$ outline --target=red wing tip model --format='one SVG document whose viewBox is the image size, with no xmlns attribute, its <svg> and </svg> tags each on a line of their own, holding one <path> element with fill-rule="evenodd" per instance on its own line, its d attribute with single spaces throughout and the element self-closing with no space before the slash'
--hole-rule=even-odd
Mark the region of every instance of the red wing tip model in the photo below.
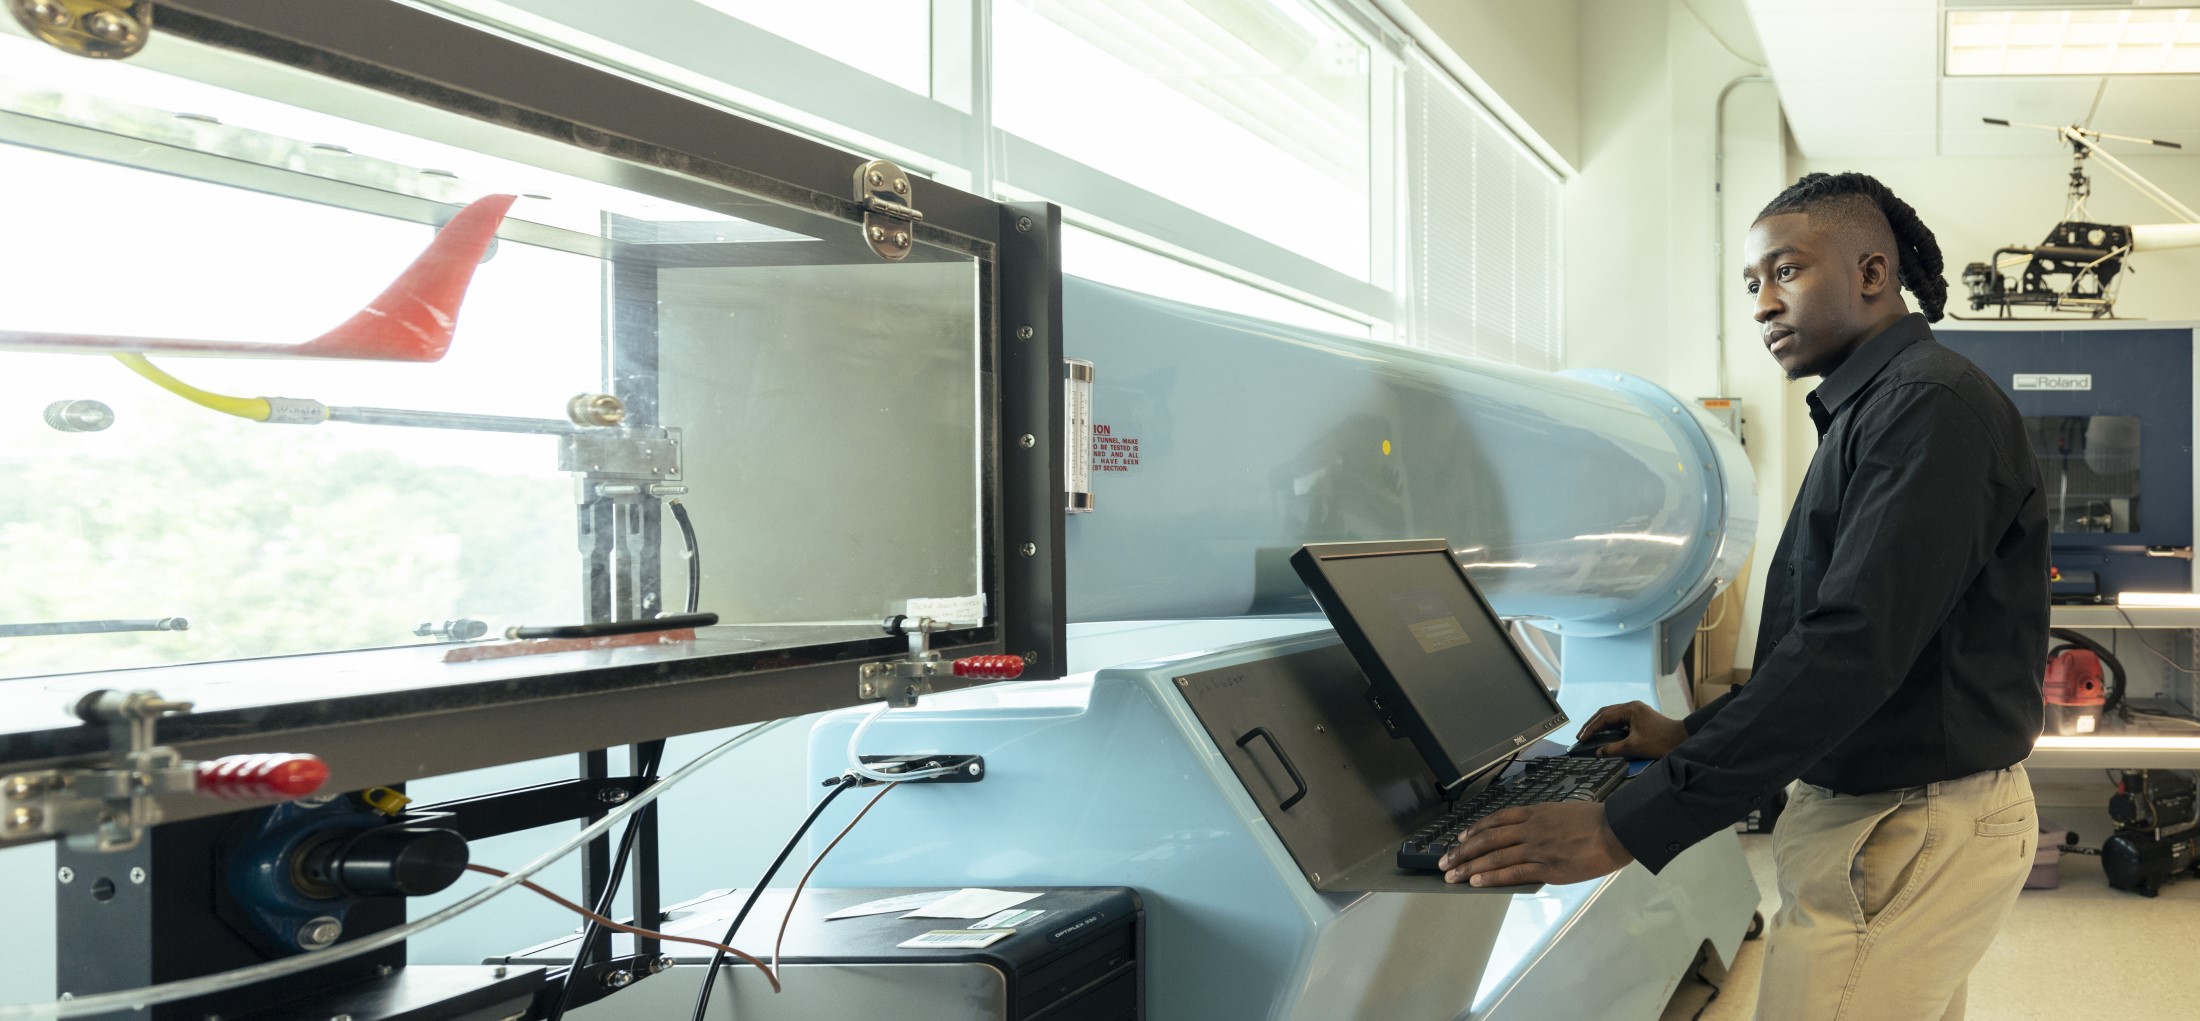
<svg viewBox="0 0 2200 1021">
<path fill-rule="evenodd" d="M 219 340 L 28 332 L 0 330 L 0 349 L 109 354 L 123 353 L 263 357 L 301 357 L 408 362 L 438 362 L 449 350 L 460 308 L 475 271 L 517 196 L 492 194 L 469 203 L 441 228 L 426 249 L 377 297 L 337 327 L 312 339 L 292 344 L 266 344 Z"/>
</svg>

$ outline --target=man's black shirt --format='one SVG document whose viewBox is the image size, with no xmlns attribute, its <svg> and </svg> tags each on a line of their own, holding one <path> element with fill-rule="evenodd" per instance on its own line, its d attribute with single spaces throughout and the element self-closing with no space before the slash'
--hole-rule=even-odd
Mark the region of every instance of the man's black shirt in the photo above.
<svg viewBox="0 0 2200 1021">
<path fill-rule="evenodd" d="M 1856 794 L 1911 787 L 2009 766 L 2027 758 L 2043 721 L 2041 682 L 2048 629 L 2048 537 L 2040 475 L 2018 412 L 2004 393 L 1976 366 L 1933 340 L 1924 316 L 1912 313 L 1864 343 L 1807 398 L 1821 440 L 1769 568 L 1751 681 L 1688 717 L 1689 739 L 1607 800 L 1607 819 L 1624 846 L 1654 872 L 1691 844 L 1736 821 L 1796 777 L 1840 793 Z"/>
</svg>

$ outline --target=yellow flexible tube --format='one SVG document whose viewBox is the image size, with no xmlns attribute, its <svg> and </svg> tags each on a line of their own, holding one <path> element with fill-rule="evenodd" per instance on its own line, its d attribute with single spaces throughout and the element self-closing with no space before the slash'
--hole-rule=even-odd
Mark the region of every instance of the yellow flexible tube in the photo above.
<svg viewBox="0 0 2200 1021">
<path fill-rule="evenodd" d="M 247 398 L 215 394 L 190 386 L 155 366 L 143 354 L 132 352 L 114 354 L 115 359 L 128 368 L 159 386 L 194 403 L 218 412 L 265 423 L 272 415 L 270 403 L 265 398 Z"/>
</svg>

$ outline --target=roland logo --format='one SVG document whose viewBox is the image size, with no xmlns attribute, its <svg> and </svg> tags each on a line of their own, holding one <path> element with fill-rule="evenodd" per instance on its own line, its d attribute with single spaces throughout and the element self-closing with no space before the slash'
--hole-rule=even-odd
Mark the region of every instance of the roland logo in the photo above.
<svg viewBox="0 0 2200 1021">
<path fill-rule="evenodd" d="M 2019 391 L 2090 391 L 2092 387 L 2092 376 L 2088 373 L 2019 373 L 2014 375 L 2013 389 Z"/>
</svg>

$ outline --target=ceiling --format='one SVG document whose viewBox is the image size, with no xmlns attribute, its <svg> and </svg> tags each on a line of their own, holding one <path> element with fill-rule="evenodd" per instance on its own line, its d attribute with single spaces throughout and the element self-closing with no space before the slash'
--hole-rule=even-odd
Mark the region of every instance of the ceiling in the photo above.
<svg viewBox="0 0 2200 1021">
<path fill-rule="evenodd" d="M 2138 0 L 2126 3 L 2092 3 L 2076 0 L 1744 0 L 1797 146 L 1807 157 L 1980 156 L 2046 154 L 2061 149 L 2051 133 L 1985 125 L 1982 116 L 2045 124 L 2067 124 L 2084 120 L 2098 93 L 2101 104 L 2090 125 L 2100 131 L 2183 142 L 2182 156 L 2200 156 L 2200 75 L 2129 75 L 2098 77 L 1941 77 L 1941 40 L 1946 11 L 1953 8 L 2200 6 L 2200 0 Z M 2168 156 L 2176 151 L 2127 143 L 2109 150 Z"/>
</svg>

